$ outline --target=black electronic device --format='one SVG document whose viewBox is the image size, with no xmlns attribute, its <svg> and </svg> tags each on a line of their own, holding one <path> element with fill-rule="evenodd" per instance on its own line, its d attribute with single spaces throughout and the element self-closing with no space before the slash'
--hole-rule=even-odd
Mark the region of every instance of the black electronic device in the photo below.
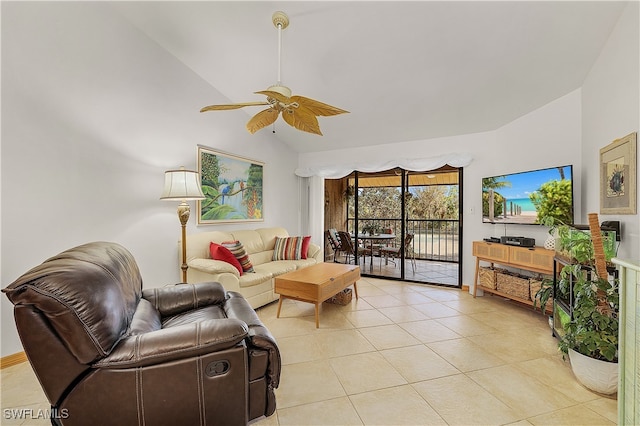
<svg viewBox="0 0 640 426">
<path fill-rule="evenodd" d="M 482 239 L 486 242 L 501 243 L 501 239 L 497 237 L 489 237 Z"/>
<path fill-rule="evenodd" d="M 603 221 L 600 225 L 601 231 L 615 231 L 615 237 L 616 241 L 621 241 L 621 237 L 620 222 L 618 221 Z M 580 230 L 588 231 L 590 230 L 590 226 L 586 224 L 571 224 L 570 227 Z"/>
<path fill-rule="evenodd" d="M 618 221 L 603 221 L 600 226 L 601 230 L 610 231 L 614 231 L 616 236 L 616 241 L 621 241 L 620 222 Z"/>
<path fill-rule="evenodd" d="M 535 239 L 526 237 L 518 236 L 503 236 L 500 241 L 502 244 L 526 247 L 530 248 L 535 246 Z"/>
</svg>

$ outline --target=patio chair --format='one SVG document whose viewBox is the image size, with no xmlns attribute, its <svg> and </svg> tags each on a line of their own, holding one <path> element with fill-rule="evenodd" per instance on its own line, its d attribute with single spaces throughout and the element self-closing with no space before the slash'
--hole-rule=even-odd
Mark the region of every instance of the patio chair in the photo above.
<svg viewBox="0 0 640 426">
<path fill-rule="evenodd" d="M 400 257 L 400 253 L 404 250 L 405 259 L 410 259 L 412 267 L 413 272 L 415 273 L 416 264 L 415 263 L 415 257 L 412 244 L 412 242 L 415 234 L 407 233 L 404 240 L 400 246 L 387 246 L 380 248 L 381 256 L 385 256 L 385 262 L 387 265 L 390 260 L 395 266 L 396 264 L 395 259 Z"/>
<path fill-rule="evenodd" d="M 338 230 L 331 228 L 333 229 L 328 229 L 325 233 L 334 254 L 334 262 L 338 264 L 338 259 L 337 259 L 339 254 L 342 250 L 341 245 L 337 231 Z"/>
<path fill-rule="evenodd" d="M 354 245 L 353 241 L 350 235 L 345 231 L 338 231 L 338 236 L 340 240 L 340 244 L 341 250 L 345 255 L 346 259 L 345 263 L 350 263 L 350 259 L 352 256 L 355 264 L 355 259 L 360 257 L 371 253 L 371 250 L 365 248 L 358 245 Z"/>
</svg>

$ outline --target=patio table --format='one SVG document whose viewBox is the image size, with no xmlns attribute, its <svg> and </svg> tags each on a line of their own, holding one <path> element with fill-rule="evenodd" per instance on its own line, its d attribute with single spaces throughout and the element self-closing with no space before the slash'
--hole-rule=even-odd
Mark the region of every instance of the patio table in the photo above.
<svg viewBox="0 0 640 426">
<path fill-rule="evenodd" d="M 374 271 L 373 270 L 373 247 L 374 241 L 385 241 L 392 240 L 396 238 L 395 234 L 375 234 L 371 235 L 367 234 L 359 233 L 357 235 L 357 239 L 362 240 L 366 249 L 367 247 L 366 241 L 369 240 L 370 242 L 369 246 L 370 252 L 370 272 Z M 363 264 L 367 265 L 366 264 L 366 255 L 367 254 L 363 255 L 364 260 Z"/>
</svg>

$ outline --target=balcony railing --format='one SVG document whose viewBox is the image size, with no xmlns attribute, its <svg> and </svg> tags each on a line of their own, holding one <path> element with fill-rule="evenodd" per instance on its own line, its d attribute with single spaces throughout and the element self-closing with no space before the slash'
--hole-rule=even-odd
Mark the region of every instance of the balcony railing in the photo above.
<svg viewBox="0 0 640 426">
<path fill-rule="evenodd" d="M 412 245 L 414 253 L 416 259 L 457 262 L 459 261 L 459 220 L 421 219 L 409 219 L 406 223 L 406 232 L 414 234 Z M 385 218 L 381 219 L 359 218 L 360 230 L 365 225 L 375 225 L 379 230 L 390 229 L 396 236 L 395 244 L 400 246 L 401 240 L 401 219 L 397 219 Z M 349 233 L 353 231 L 355 227 L 355 219 L 349 217 L 347 225 Z"/>
</svg>

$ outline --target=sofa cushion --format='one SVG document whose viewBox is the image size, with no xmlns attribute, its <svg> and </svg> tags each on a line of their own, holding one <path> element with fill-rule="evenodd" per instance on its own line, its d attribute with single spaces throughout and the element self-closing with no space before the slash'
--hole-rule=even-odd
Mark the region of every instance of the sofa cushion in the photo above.
<svg viewBox="0 0 640 426">
<path fill-rule="evenodd" d="M 306 267 L 313 265 L 317 263 L 316 259 L 312 258 L 308 258 L 306 259 L 302 259 L 294 261 L 293 261 L 295 264 L 297 269 L 298 269 Z"/>
<path fill-rule="evenodd" d="M 266 263 L 256 266 L 256 271 L 263 273 L 267 273 L 273 277 L 281 275 L 285 273 L 294 271 L 298 268 L 295 263 L 297 261 L 274 261 Z"/>
<path fill-rule="evenodd" d="M 221 274 L 228 273 L 240 277 L 240 274 L 236 268 L 227 262 L 211 259 L 196 258 L 188 261 L 188 267 L 200 271 L 211 274 Z"/>
<path fill-rule="evenodd" d="M 288 272 L 291 270 L 299 269 L 316 264 L 316 260 L 311 258 L 311 259 L 288 260 L 280 261 L 273 261 L 268 264 L 275 269 L 273 273 L 274 276 L 280 275 L 281 273 Z M 286 271 L 282 272 L 277 272 L 277 270 L 282 268 L 286 268 Z"/>
<path fill-rule="evenodd" d="M 260 234 L 254 230 L 237 230 L 232 232 L 233 236 L 232 241 L 236 240 L 242 243 L 247 254 L 251 255 L 266 250 L 265 246 L 264 241 Z M 223 241 L 229 241 L 228 239 Z"/>
<path fill-rule="evenodd" d="M 227 247 L 240 263 L 244 272 L 254 272 L 253 266 L 245 249 L 243 245 L 240 241 L 236 240 L 234 241 L 230 241 L 222 242 L 222 246 Z"/>
<path fill-rule="evenodd" d="M 296 237 L 276 237 L 272 260 L 276 261 L 279 260 L 293 260 L 306 259 L 309 245 L 310 237 L 294 236 Z"/>
<path fill-rule="evenodd" d="M 228 263 L 235 267 L 238 271 L 241 276 L 243 272 L 242 266 L 238 260 L 231 251 L 227 248 L 217 243 L 211 242 L 210 245 L 210 251 L 211 259 L 223 261 Z"/>
<path fill-rule="evenodd" d="M 276 227 L 272 227 L 270 228 L 259 228 L 254 231 L 259 234 L 263 243 L 263 250 L 266 251 L 273 250 L 275 245 L 275 237 L 288 237 L 289 235 L 288 231 L 284 228 Z M 239 238 L 241 241 L 245 241 Z"/>
<path fill-rule="evenodd" d="M 258 270 L 253 273 L 249 274 L 245 274 L 239 278 L 239 286 L 242 288 L 246 287 L 250 287 L 258 285 L 270 280 L 273 276 L 270 272 L 266 271 Z M 263 265 L 259 265 L 262 267 Z"/>
<path fill-rule="evenodd" d="M 272 262 L 273 252 L 273 250 L 267 250 L 267 251 L 255 253 L 250 255 L 249 256 L 254 268 L 254 270 L 256 270 L 256 266 L 266 263 Z"/>
</svg>

